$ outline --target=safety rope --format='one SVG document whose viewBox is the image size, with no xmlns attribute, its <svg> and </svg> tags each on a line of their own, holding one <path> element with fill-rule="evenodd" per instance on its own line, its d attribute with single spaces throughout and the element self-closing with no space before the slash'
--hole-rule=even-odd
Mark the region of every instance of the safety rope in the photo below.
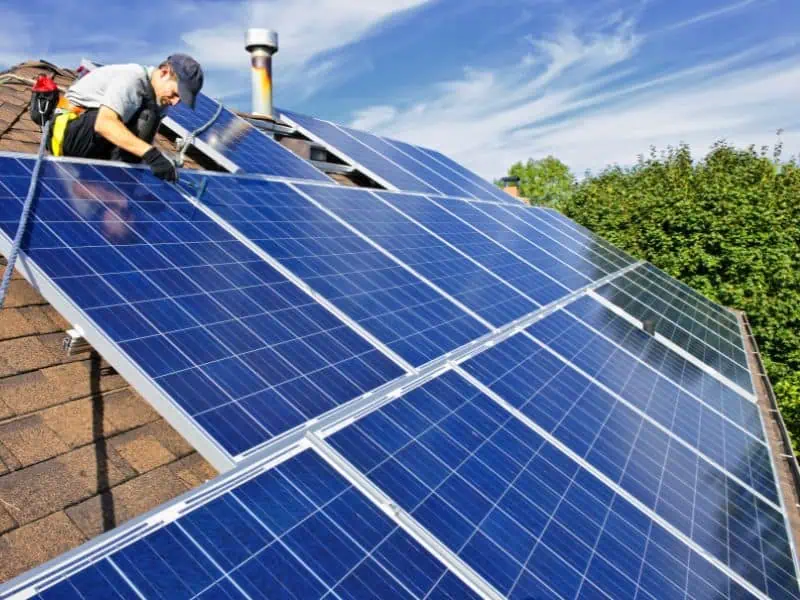
<svg viewBox="0 0 800 600">
<path fill-rule="evenodd" d="M 0 287 L 0 308 L 2 308 L 9 288 L 12 275 L 32 208 L 38 181 L 41 166 L 44 161 L 44 155 L 50 128 L 52 123 L 52 119 L 47 119 L 42 130 L 42 136 L 36 162 L 34 166 L 26 198 L 15 237 L 13 241 L 6 268 Z"/>
<path fill-rule="evenodd" d="M 192 145 L 196 137 L 208 129 L 217 119 L 222 112 L 223 106 L 221 102 L 218 102 L 217 108 L 213 116 L 205 123 L 193 131 L 183 140 L 179 146 L 179 152 L 176 161 L 177 165 L 181 167 L 183 166 L 186 154 L 190 145 Z"/>
</svg>

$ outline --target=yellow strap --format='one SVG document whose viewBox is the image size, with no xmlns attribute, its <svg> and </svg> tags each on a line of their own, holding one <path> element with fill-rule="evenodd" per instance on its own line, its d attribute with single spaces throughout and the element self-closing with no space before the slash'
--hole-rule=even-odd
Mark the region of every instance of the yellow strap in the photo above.
<svg viewBox="0 0 800 600">
<path fill-rule="evenodd" d="M 78 118 L 79 114 L 72 112 L 62 112 L 55 117 L 53 128 L 53 133 L 51 139 L 51 151 L 54 156 L 62 156 L 62 147 L 67 125 L 73 120 Z"/>
</svg>

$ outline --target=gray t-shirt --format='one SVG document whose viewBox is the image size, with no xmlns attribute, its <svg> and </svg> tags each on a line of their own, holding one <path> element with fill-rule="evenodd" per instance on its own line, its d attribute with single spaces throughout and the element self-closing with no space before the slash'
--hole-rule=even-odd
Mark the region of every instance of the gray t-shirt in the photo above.
<svg viewBox="0 0 800 600">
<path fill-rule="evenodd" d="M 74 105 L 89 108 L 97 108 L 104 105 L 115 111 L 120 117 L 123 122 L 128 122 L 148 97 L 154 98 L 154 94 L 150 80 L 150 76 L 154 69 L 137 64 L 117 64 L 100 67 L 90 72 L 77 81 L 67 90 L 66 95 L 67 100 Z"/>
</svg>

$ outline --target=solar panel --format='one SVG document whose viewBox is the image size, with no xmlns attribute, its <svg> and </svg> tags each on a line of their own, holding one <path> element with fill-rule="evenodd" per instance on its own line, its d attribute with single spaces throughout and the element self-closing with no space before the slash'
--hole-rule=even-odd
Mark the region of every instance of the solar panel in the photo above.
<svg viewBox="0 0 800 600">
<path fill-rule="evenodd" d="M 298 179 L 325 181 L 332 181 L 329 177 L 299 157 L 245 120 L 223 107 L 219 115 L 210 127 L 199 134 L 193 142 L 198 149 L 224 167 L 233 172 L 242 171 Z M 212 119 L 219 107 L 219 103 L 202 94 L 198 94 L 194 111 L 181 103 L 169 108 L 162 124 L 185 138 L 192 132 L 203 126 Z"/>
<path fill-rule="evenodd" d="M 638 429 L 622 428 L 622 439 L 606 437 L 624 424 L 615 414 L 596 438 L 570 420 L 555 431 L 556 441 L 545 431 L 537 432 L 454 372 L 443 375 L 327 438 L 327 442 L 459 557 L 508 598 L 641 598 L 755 597 L 740 584 L 747 576 L 761 589 L 767 589 L 761 568 L 758 577 L 732 560 L 733 573 L 722 558 L 704 556 L 703 541 L 692 540 L 688 531 L 672 525 L 666 502 L 668 485 L 686 485 L 676 479 L 683 471 L 674 469 L 684 457 L 654 432 L 640 435 L 621 483 L 604 476 L 600 458 L 604 452 L 615 459 L 624 451 L 608 443 L 628 449 Z M 781 516 L 749 509 L 736 517 L 753 526 L 760 525 L 750 517 L 776 518 L 766 537 L 777 544 L 761 555 L 770 566 L 770 594 L 797 590 L 786 536 L 778 531 Z M 664 485 L 658 505 L 647 499 L 643 509 L 641 487 L 633 485 L 636 475 L 648 476 L 652 469 L 662 474 Z M 699 507 L 725 507 L 718 497 L 706 498 L 707 487 L 698 478 L 695 523 L 710 526 L 713 512 L 702 520 Z M 595 425 L 594 406 L 600 398 L 586 395 L 582 403 L 586 420 Z M 509 363 L 493 364 L 498 380 L 513 385 L 504 374 Z M 591 453 L 569 454 L 569 448 L 579 443 L 586 447 L 595 444 Z M 482 372 L 486 353 L 481 353 L 473 370 Z M 664 468 L 655 463 L 668 454 Z M 567 439 L 562 432 L 570 430 L 575 434 Z"/>
<path fill-rule="evenodd" d="M 454 350 L 489 332 L 488 328 L 362 237 L 348 228 L 289 186 L 276 182 L 210 177 L 205 200 L 215 212 L 325 298 L 413 366 L 418 366 Z"/>
<path fill-rule="evenodd" d="M 431 149 L 419 147 L 421 151 L 429 155 L 433 159 L 451 171 L 461 176 L 465 179 L 473 183 L 483 191 L 483 195 L 477 196 L 482 199 L 491 199 L 503 203 L 514 203 L 518 201 L 497 187 L 488 182 L 473 172 L 467 169 L 455 161 L 438 151 Z"/>
<path fill-rule="evenodd" d="M 469 196 L 468 191 L 443 176 L 403 151 L 396 145 L 378 136 L 351 128 L 337 125 L 339 129 L 377 152 L 390 161 L 401 167 L 423 181 L 438 194 L 460 196 Z"/>
<path fill-rule="evenodd" d="M 425 197 L 379 191 L 378 195 L 398 211 L 409 216 L 429 230 L 528 296 L 541 305 L 550 303 L 566 295 L 569 289 L 534 266 L 530 265 L 485 235 L 435 204 Z"/>
<path fill-rule="evenodd" d="M 495 326 L 502 326 L 535 310 L 539 305 L 526 297 L 466 255 L 462 254 L 385 204 L 369 192 L 351 188 L 338 188 L 298 184 L 298 188 L 387 250 L 487 322 Z M 399 201 L 413 202 L 418 197 L 398 194 Z"/>
<path fill-rule="evenodd" d="M 607 338 L 613 341 L 696 397 L 741 426 L 759 439 L 765 440 L 758 406 L 744 397 L 680 355 L 670 350 L 660 342 L 590 297 L 583 297 L 570 304 L 565 310 L 577 317 Z"/>
<path fill-rule="evenodd" d="M 625 252 L 576 222 L 568 218 L 564 215 L 556 210 L 548 207 L 536 206 L 537 207 L 525 207 L 535 212 L 540 219 L 545 220 L 562 231 L 587 243 L 597 246 L 601 246 L 617 257 L 617 262 L 621 264 L 628 264 L 632 263 L 636 260 Z"/>
<path fill-rule="evenodd" d="M 435 159 L 421 148 L 395 139 L 382 138 L 387 142 L 426 167 L 456 185 L 463 192 L 457 191 L 450 192 L 442 191 L 443 196 L 462 197 L 496 201 L 495 196 L 490 194 L 478 183 L 454 171 Z M 509 202 L 517 201 L 507 195 L 504 201 Z"/>
<path fill-rule="evenodd" d="M 62 162 L 46 162 L 42 169 L 38 201 L 24 249 L 38 284 L 53 286 L 49 298 L 65 316 L 96 333 L 90 339 L 108 360 L 174 423 L 176 427 L 222 469 L 238 456 L 404 373 L 403 369 L 170 187 L 143 170 Z M 16 229 L 30 177 L 31 160 L 0 158 L 0 207 L 0 230 L 5 253 Z"/>
<path fill-rule="evenodd" d="M 527 207 L 520 205 L 503 206 L 507 212 L 524 221 L 536 230 L 557 241 L 565 247 L 573 247 L 584 248 L 593 255 L 595 261 L 612 271 L 629 265 L 636 261 L 632 257 L 622 256 L 617 252 L 604 246 L 591 238 L 587 239 L 563 226 L 552 222 L 545 218 L 545 211 L 538 207 Z"/>
<path fill-rule="evenodd" d="M 743 368 L 747 370 L 747 358 L 744 350 L 743 337 L 740 329 L 715 315 L 708 315 L 701 304 L 682 298 L 671 289 L 663 285 L 660 279 L 649 270 L 645 264 L 641 267 L 627 274 L 625 279 L 614 284 L 619 288 L 629 294 L 636 294 L 650 309 L 659 313 L 693 336 Z"/>
<path fill-rule="evenodd" d="M 542 271 L 552 278 L 571 290 L 575 290 L 603 277 L 606 273 L 578 253 L 566 251 L 555 241 L 529 228 L 526 224 L 514 219 L 499 207 L 485 203 L 472 203 L 455 199 L 429 197 L 433 202 L 462 220 L 518 256 L 532 266 Z"/>
<path fill-rule="evenodd" d="M 464 363 L 462 368 L 502 398 L 544 432 L 548 433 L 581 459 L 640 503 L 648 514 L 657 515 L 662 524 L 669 526 L 726 569 L 773 598 L 796 598 L 798 587 L 791 546 L 781 508 L 740 483 L 727 471 L 703 459 L 702 455 L 678 442 L 675 434 L 653 424 L 652 420 L 631 409 L 632 393 L 624 402 L 552 354 L 523 332 L 498 344 Z M 530 327 L 532 334 L 538 334 L 552 316 Z M 680 560 L 681 552 L 667 551 L 671 561 Z M 670 597 L 669 593 L 655 593 L 655 598 Z M 686 577 L 685 563 L 678 571 Z M 613 373 L 617 362 L 606 366 Z M 741 457 L 736 463 L 747 463 L 747 457 Z M 577 340 L 579 345 L 589 340 Z"/>
<path fill-rule="evenodd" d="M 590 242 L 586 244 L 580 243 L 558 231 L 547 223 L 536 217 L 536 210 L 519 207 L 509 208 L 491 205 L 484 205 L 479 208 L 513 229 L 521 231 L 530 238 L 537 240 L 543 236 L 554 243 L 548 245 L 548 250 L 556 254 L 567 252 L 579 255 L 589 262 L 604 275 L 612 272 L 633 262 L 617 263 L 601 246 Z"/>
<path fill-rule="evenodd" d="M 563 359 L 606 387 L 640 414 L 650 417 L 651 421 L 738 478 L 743 483 L 776 505 L 780 503 L 767 447 L 762 435 L 753 435 L 744 424 L 727 418 L 698 398 L 686 393 L 670 380 L 636 359 L 622 348 L 602 337 L 566 313 L 560 311 L 529 327 L 529 332 Z"/>
<path fill-rule="evenodd" d="M 0 597 L 9 598 L 18 592 L 39 600 L 89 600 L 103 598 L 140 600 L 144 598 L 253 600 L 271 598 L 359 598 L 410 599 L 414 598 L 473 599 L 480 597 L 313 451 L 307 450 L 264 472 L 260 469 L 221 481 L 209 490 L 199 490 L 149 518 L 153 525 L 123 544 L 113 538 L 68 570 L 45 574 L 16 588 L 12 586 Z"/>
<path fill-rule="evenodd" d="M 647 267 L 648 274 L 654 277 L 663 288 L 673 291 L 679 297 L 688 303 L 695 305 L 698 310 L 703 310 L 708 314 L 717 318 L 735 331 L 739 331 L 739 324 L 735 315 L 731 310 L 713 302 L 679 280 L 669 276 L 665 273 L 650 263 Z"/>
<path fill-rule="evenodd" d="M 654 322 L 655 331 L 751 394 L 753 390 L 752 381 L 743 346 L 742 332 L 735 332 L 727 325 L 695 309 L 696 303 L 688 303 L 660 285 L 659 280 L 651 271 L 642 266 L 609 285 L 599 288 L 596 293 L 640 321 L 650 320 Z"/>
<path fill-rule="evenodd" d="M 390 189 L 395 188 L 413 192 L 437 193 L 437 191 L 422 180 L 347 134 L 334 125 L 322 120 L 292 112 L 281 110 L 280 114 L 282 119 L 299 128 L 304 134 L 325 146 L 330 150 L 354 163 L 363 167 L 365 172 L 378 182 Z"/>
<path fill-rule="evenodd" d="M 177 188 L 156 180 L 147 170 L 59 160 L 45 162 L 22 265 L 61 314 L 86 330 L 87 339 L 203 453 L 229 474 L 0 590 L 0 598 L 184 597 L 207 598 L 325 597 L 440 598 L 798 598 L 797 566 L 777 476 L 758 405 L 733 382 L 732 364 L 750 377 L 737 316 L 551 210 L 418 193 L 375 191 L 336 186 L 328 180 L 288 181 L 255 175 L 184 173 Z M 487 193 L 469 172 L 436 153 L 325 123 L 377 160 L 430 189 L 440 176 L 468 194 Z M 0 249 L 7 254 L 28 186 L 32 161 L 0 156 Z M 658 314 L 657 338 L 642 330 L 640 319 Z M 203 188 L 202 203 L 188 200 Z"/>
</svg>

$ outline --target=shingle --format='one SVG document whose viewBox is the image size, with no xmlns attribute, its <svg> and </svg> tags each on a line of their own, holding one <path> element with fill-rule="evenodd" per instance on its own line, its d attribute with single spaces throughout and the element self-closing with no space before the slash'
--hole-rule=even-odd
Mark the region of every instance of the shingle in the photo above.
<svg viewBox="0 0 800 600">
<path fill-rule="evenodd" d="M 188 455 L 194 452 L 194 448 L 173 428 L 163 418 L 143 426 L 142 430 L 143 434 L 152 436 L 176 457 L 180 458 Z"/>
<path fill-rule="evenodd" d="M 16 308 L 5 308 L 0 311 L 0 340 L 4 340 L 33 335 L 56 332 L 64 329 L 61 321 L 54 320 L 52 308 L 45 304 L 44 306 L 31 306 Z"/>
<path fill-rule="evenodd" d="M 83 482 L 71 476 L 69 467 L 55 458 L 32 466 L 0 476 L 0 500 L 15 520 L 22 525 L 44 517 L 65 507 L 74 504 L 91 496 L 92 492 Z"/>
<path fill-rule="evenodd" d="M 128 400 L 121 398 L 122 408 L 116 406 L 118 395 L 131 395 L 128 389 L 115 392 L 111 392 L 90 398 L 81 399 L 50 408 L 40 413 L 45 422 L 71 447 L 83 446 L 97 439 L 109 437 L 142 424 L 142 418 L 129 420 Z M 147 419 L 152 415 L 147 414 Z"/>
<path fill-rule="evenodd" d="M 91 498 L 66 510 L 67 514 L 87 538 L 92 538 L 109 529 L 158 506 L 185 492 L 189 489 L 186 484 L 171 471 L 169 466 L 163 466 L 113 488 L 111 491 Z"/>
<path fill-rule="evenodd" d="M 176 457 L 153 436 L 143 432 L 143 428 L 138 428 L 132 431 L 113 438 L 108 441 L 109 445 L 114 449 L 139 473 L 144 473 L 174 461 Z"/>
<path fill-rule="evenodd" d="M 41 337 L 26 337 L 10 340 L 0 341 L 0 378 L 20 373 L 39 369 L 59 363 L 62 357 L 63 351 L 60 352 L 51 346 L 44 343 Z"/>
<path fill-rule="evenodd" d="M 217 476 L 217 471 L 199 454 L 196 452 L 171 464 L 170 467 L 174 474 L 182 480 L 185 484 L 191 488 L 196 487 Z"/>
<path fill-rule="evenodd" d="M 65 552 L 77 546 L 86 540 L 80 531 L 63 512 L 58 512 L 36 522 L 14 530 L 0 537 L 0 576 L 3 580 L 7 580 Z"/>
<path fill-rule="evenodd" d="M 59 463 L 64 465 L 72 477 L 78 481 L 92 494 L 103 492 L 136 476 L 136 472 L 109 444 L 106 440 L 101 440 L 95 443 L 70 452 L 61 456 L 56 459 Z"/>
<path fill-rule="evenodd" d="M 4 304 L 4 309 L 18 307 L 33 305 L 42 305 L 46 304 L 45 299 L 24 280 L 11 280 Z"/>
<path fill-rule="evenodd" d="M 32 415 L 5 423 L 0 425 L 0 442 L 6 449 L 10 451 L 23 467 L 43 461 L 68 451 L 68 447 L 45 423 L 39 415 Z"/>
<path fill-rule="evenodd" d="M 117 374 L 105 375 L 90 375 L 91 369 L 89 360 L 54 366 L 20 375 L 0 379 L 0 389 L 15 414 L 24 414 L 54 406 L 99 392 L 104 392 L 127 387 L 125 380 Z"/>
<path fill-rule="evenodd" d="M 160 418 L 159 415 L 148 403 L 132 390 L 128 388 L 107 398 L 105 410 L 108 415 L 119 431 L 123 431 L 152 422 Z"/>
</svg>

